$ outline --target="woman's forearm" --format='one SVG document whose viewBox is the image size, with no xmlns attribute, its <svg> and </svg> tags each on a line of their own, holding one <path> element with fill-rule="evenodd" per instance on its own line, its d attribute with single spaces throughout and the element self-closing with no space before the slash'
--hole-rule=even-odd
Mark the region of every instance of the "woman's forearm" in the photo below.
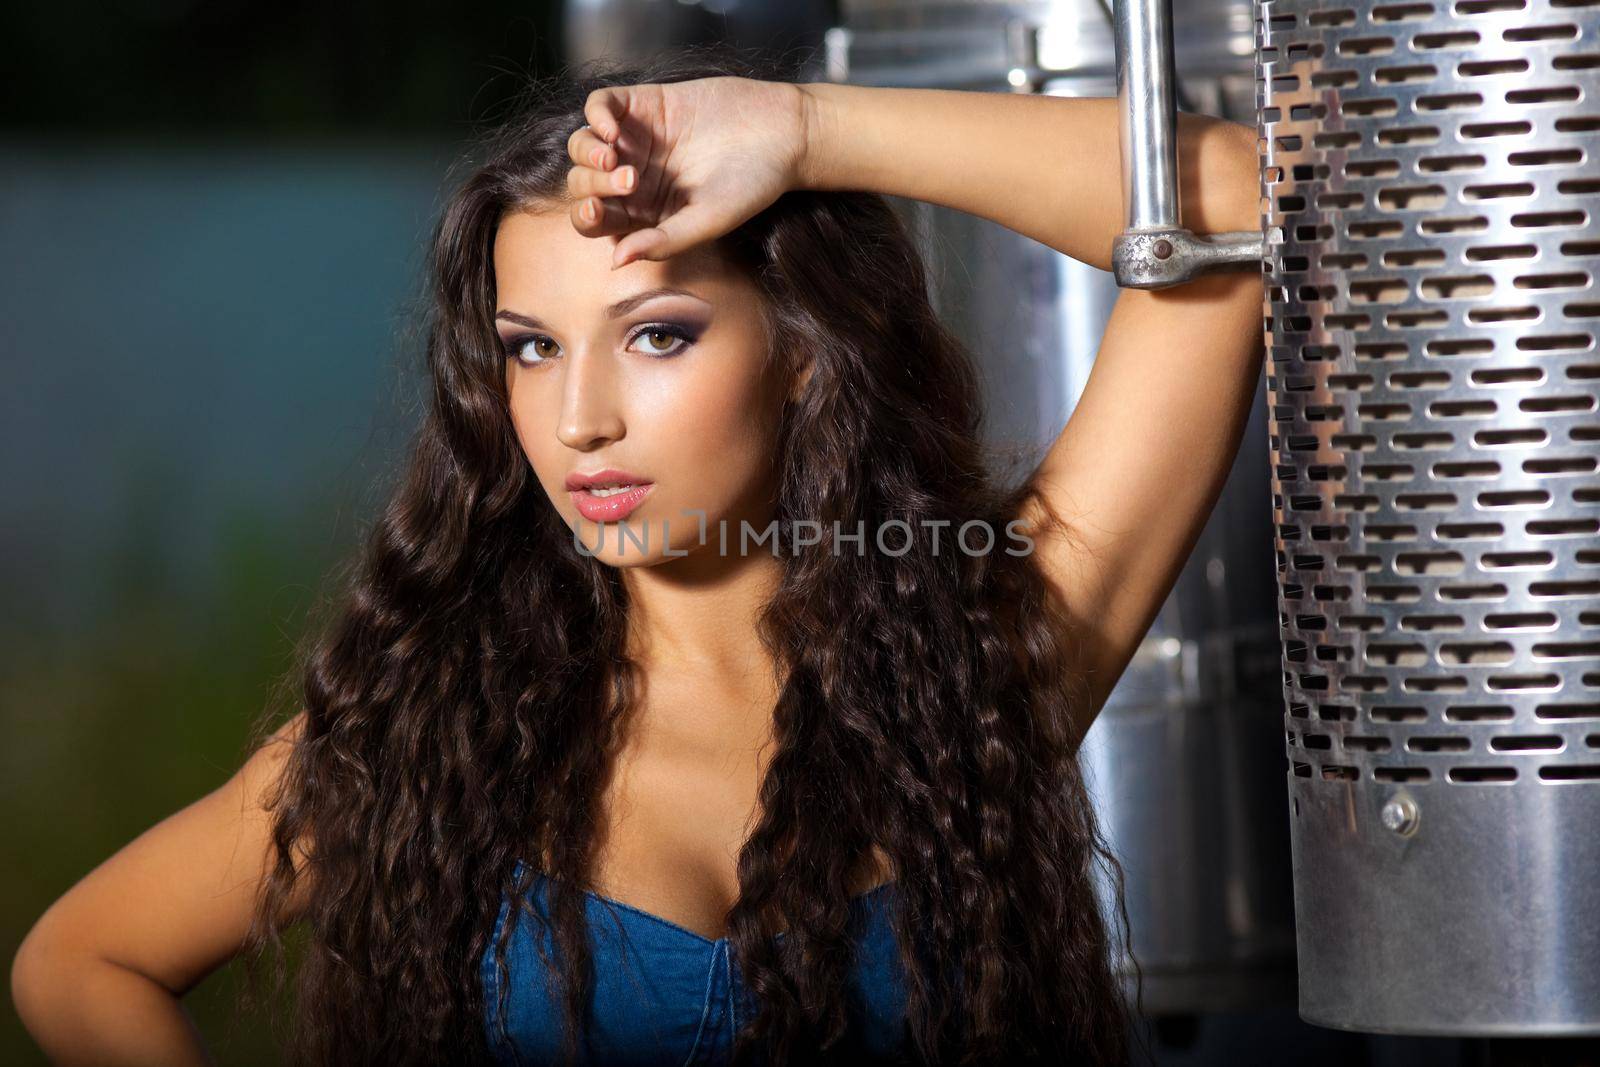
<svg viewBox="0 0 1600 1067">
<path fill-rule="evenodd" d="M 1119 145 L 1120 113 L 1116 97 L 1072 98 L 1008 92 L 880 87 L 821 82 L 800 84 L 807 97 L 809 138 L 801 168 L 801 187 L 822 190 L 867 190 L 935 203 L 989 219 L 1100 269 L 1111 270 L 1112 241 L 1124 228 L 1123 183 Z M 1179 113 L 1177 135 L 1180 224 L 1197 235 L 1259 228 L 1259 184 L 1255 133 L 1252 127 L 1209 116 Z"/>
<path fill-rule="evenodd" d="M 46 957 L 41 953 L 25 959 L 21 956 L 13 974 L 13 999 L 26 1029 L 52 1064 L 62 1067 L 125 1065 L 129 1067 L 209 1067 L 213 1063 L 191 1018 L 178 998 L 151 978 L 108 962 L 64 955 Z"/>
</svg>

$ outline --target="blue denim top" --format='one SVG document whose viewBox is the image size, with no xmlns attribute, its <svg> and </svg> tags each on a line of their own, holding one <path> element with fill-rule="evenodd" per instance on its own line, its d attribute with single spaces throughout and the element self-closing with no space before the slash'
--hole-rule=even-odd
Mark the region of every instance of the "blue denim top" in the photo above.
<svg viewBox="0 0 1600 1067">
<path fill-rule="evenodd" d="M 577 1063 L 684 1066 L 728 1063 L 734 1034 L 753 1010 L 753 996 L 744 986 L 727 937 L 714 940 L 644 910 L 586 890 L 585 904 L 596 985 L 587 1021 L 588 1057 L 579 1042 Z M 905 983 L 892 923 L 891 901 L 895 884 L 892 880 L 850 899 L 855 958 L 845 985 L 849 1030 L 838 1052 L 842 1063 L 888 1058 L 908 1047 L 905 1025 Z M 522 913 L 506 947 L 509 983 L 504 1035 L 500 1031 L 496 943 L 511 912 L 511 895 L 505 894 L 481 967 L 489 1046 L 498 1064 L 560 1064 L 563 1033 L 559 989 L 549 985 L 534 939 L 534 922 Z M 547 874 L 539 873 L 530 888 L 529 901 L 548 923 Z M 547 926 L 539 925 L 545 950 L 555 960 L 553 939 Z M 524 869 L 519 859 L 513 877 Z"/>
</svg>

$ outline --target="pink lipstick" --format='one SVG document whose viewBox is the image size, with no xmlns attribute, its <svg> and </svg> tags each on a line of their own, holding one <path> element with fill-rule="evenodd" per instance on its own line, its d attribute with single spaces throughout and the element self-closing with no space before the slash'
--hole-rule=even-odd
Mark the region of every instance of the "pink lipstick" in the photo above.
<svg viewBox="0 0 1600 1067">
<path fill-rule="evenodd" d="M 598 523 L 619 521 L 635 510 L 653 488 L 654 483 L 639 475 L 611 468 L 588 473 L 575 472 L 567 477 L 565 484 L 571 495 L 575 507 L 583 517 Z"/>
</svg>

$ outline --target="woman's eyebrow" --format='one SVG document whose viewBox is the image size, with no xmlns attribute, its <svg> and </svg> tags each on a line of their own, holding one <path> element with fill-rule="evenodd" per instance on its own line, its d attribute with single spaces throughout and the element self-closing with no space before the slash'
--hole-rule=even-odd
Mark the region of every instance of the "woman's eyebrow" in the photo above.
<svg viewBox="0 0 1600 1067">
<path fill-rule="evenodd" d="M 608 318 L 616 318 L 627 314 L 639 306 L 653 299 L 665 296 L 685 296 L 707 303 L 704 298 L 693 292 L 685 289 L 672 287 L 657 287 L 637 293 L 616 302 L 606 308 L 605 313 Z M 549 329 L 546 325 L 535 317 L 522 314 L 506 309 L 502 309 L 496 312 L 496 320 L 503 319 L 532 329 Z"/>
</svg>

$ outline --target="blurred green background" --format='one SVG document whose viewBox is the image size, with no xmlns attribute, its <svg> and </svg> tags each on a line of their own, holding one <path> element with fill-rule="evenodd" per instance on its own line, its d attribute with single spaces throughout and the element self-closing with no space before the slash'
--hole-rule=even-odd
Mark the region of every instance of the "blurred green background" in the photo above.
<svg viewBox="0 0 1600 1067">
<path fill-rule="evenodd" d="M 447 168 L 476 124 L 493 120 L 526 77 L 560 63 L 558 5 L 489 2 L 458 10 L 433 5 L 71 0 L 7 6 L 7 58 L 0 71 L 0 347 L 8 384 L 0 398 L 0 603 L 0 841 L 0 950 L 8 964 L 25 932 L 50 901 L 142 830 L 222 783 L 244 758 L 248 727 L 270 700 L 294 699 L 291 655 L 334 565 L 348 556 L 385 493 L 419 414 L 421 353 L 414 312 L 425 248 Z M 185 1001 L 222 1064 L 277 1063 L 264 1017 L 230 1014 L 240 975 L 236 964 L 205 980 Z M 0 1064 L 43 1063 L 7 998 L 0 1016 Z"/>
</svg>

